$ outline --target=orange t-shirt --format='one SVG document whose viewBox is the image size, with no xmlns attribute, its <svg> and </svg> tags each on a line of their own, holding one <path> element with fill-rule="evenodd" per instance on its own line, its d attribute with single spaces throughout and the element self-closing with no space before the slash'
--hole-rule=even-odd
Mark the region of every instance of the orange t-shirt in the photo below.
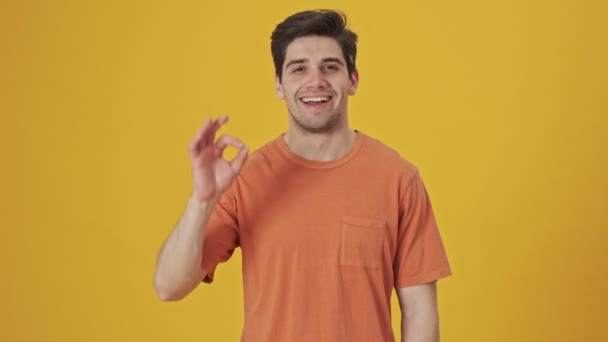
<svg viewBox="0 0 608 342">
<path fill-rule="evenodd" d="M 217 264 L 228 260 L 236 247 L 242 250 L 245 316 L 241 342 L 321 342 L 394 341 L 390 315 L 390 300 L 393 289 L 429 282 L 452 274 L 425 187 L 416 167 L 376 139 L 357 131 L 357 138 L 351 150 L 338 160 L 327 162 L 310 161 L 294 154 L 280 136 L 250 155 L 237 179 L 222 196 L 209 221 L 204 242 L 202 267 L 209 272 L 204 282 L 212 282 Z"/>
</svg>

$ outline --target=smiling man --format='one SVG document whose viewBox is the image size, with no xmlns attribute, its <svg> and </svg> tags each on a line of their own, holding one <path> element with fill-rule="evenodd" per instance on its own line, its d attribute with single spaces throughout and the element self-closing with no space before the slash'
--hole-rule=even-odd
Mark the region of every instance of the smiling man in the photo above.
<svg viewBox="0 0 608 342">
<path fill-rule="evenodd" d="M 286 101 L 289 121 L 289 130 L 250 155 L 247 148 L 238 138 L 223 136 L 216 140 L 216 133 L 228 118 L 207 119 L 189 146 L 194 188 L 184 214 L 158 253 L 154 287 L 162 300 L 179 300 L 189 293 L 202 281 L 212 283 L 217 265 L 228 260 L 237 246 L 242 249 L 245 317 L 241 340 L 247 342 L 270 341 L 349 341 L 395 341 L 391 326 L 390 301 L 393 288 L 397 291 L 402 313 L 402 340 L 408 342 L 439 342 L 436 280 L 449 276 L 451 271 L 426 190 L 417 168 L 378 140 L 350 127 L 348 121 L 348 97 L 355 94 L 359 81 L 356 65 L 356 35 L 346 28 L 345 16 L 333 11 L 320 10 L 296 13 L 278 25 L 272 35 L 271 49 L 275 65 L 277 97 Z M 228 145 L 241 150 L 232 161 L 225 160 L 221 154 Z"/>
</svg>

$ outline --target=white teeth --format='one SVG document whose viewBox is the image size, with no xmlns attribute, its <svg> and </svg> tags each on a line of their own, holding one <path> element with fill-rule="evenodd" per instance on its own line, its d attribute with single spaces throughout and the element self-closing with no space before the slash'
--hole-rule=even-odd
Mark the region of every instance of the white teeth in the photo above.
<svg viewBox="0 0 608 342">
<path fill-rule="evenodd" d="M 302 98 L 302 101 L 307 103 L 312 102 L 325 102 L 329 101 L 330 97 L 309 97 L 305 98 Z"/>
</svg>

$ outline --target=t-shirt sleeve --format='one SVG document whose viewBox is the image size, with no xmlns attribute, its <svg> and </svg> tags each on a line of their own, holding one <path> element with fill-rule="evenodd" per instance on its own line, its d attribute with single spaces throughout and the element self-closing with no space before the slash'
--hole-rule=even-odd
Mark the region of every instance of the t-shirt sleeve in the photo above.
<svg viewBox="0 0 608 342">
<path fill-rule="evenodd" d="M 232 255 L 234 251 L 239 245 L 239 240 L 238 221 L 236 211 L 236 200 L 231 190 L 226 190 L 214 208 L 208 222 L 203 244 L 203 252 L 201 264 L 203 268 L 208 272 L 203 282 L 209 283 L 213 282 L 215 270 L 218 264 L 227 261 Z"/>
<path fill-rule="evenodd" d="M 443 243 L 438 229 L 429 197 L 419 172 L 417 170 L 406 188 L 399 205 L 400 215 L 397 237 L 397 249 L 394 264 L 394 275 L 395 287 L 399 288 L 422 284 L 452 275 L 451 270 Z"/>
</svg>

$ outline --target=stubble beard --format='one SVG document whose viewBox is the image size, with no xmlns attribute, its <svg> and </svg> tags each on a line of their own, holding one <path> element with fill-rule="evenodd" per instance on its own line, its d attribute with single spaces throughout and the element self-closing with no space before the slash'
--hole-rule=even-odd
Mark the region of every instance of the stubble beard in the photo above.
<svg viewBox="0 0 608 342">
<path fill-rule="evenodd" d="M 319 113 L 306 113 L 296 108 L 296 111 L 288 110 L 295 124 L 302 130 L 312 133 L 327 133 L 333 131 L 337 125 L 341 114 L 333 108 L 326 109 L 327 111 Z"/>
</svg>

